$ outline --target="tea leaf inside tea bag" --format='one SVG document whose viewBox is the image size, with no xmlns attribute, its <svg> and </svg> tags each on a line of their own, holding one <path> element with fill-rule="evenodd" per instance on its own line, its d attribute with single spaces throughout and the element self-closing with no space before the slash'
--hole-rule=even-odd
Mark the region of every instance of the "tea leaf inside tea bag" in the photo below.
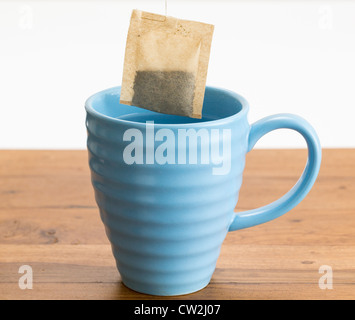
<svg viewBox="0 0 355 320">
<path fill-rule="evenodd" d="M 137 71 L 134 82 L 134 92 L 132 100 L 132 105 L 139 106 L 159 112 L 165 112 L 178 115 L 188 115 L 193 113 L 193 104 L 195 84 L 195 76 L 192 72 L 176 71 Z"/>
</svg>

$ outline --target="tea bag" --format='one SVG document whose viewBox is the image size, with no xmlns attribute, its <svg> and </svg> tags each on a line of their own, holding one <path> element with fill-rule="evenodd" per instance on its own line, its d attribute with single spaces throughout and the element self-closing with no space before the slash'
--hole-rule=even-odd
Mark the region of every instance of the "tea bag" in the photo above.
<svg viewBox="0 0 355 320">
<path fill-rule="evenodd" d="M 133 10 L 127 38 L 120 103 L 140 107 L 158 112 L 196 118 L 201 118 L 211 44 L 214 27 L 213 25 L 192 21 L 182 20 L 175 18 L 141 11 Z"/>
</svg>

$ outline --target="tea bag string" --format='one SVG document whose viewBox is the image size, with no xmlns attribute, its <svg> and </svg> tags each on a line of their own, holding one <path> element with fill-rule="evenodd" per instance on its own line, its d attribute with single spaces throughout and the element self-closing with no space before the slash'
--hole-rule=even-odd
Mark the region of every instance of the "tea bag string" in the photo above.
<svg viewBox="0 0 355 320">
<path fill-rule="evenodd" d="M 165 16 L 167 16 L 167 0 L 165 0 Z"/>
</svg>

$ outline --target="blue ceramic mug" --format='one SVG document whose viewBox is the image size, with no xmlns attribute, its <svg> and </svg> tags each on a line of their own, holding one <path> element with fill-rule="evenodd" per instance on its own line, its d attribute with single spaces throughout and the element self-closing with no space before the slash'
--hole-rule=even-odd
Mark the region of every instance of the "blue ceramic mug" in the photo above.
<svg viewBox="0 0 355 320">
<path fill-rule="evenodd" d="M 228 232 L 257 225 L 276 218 L 291 210 L 305 197 L 316 180 L 321 160 L 321 147 L 314 129 L 301 117 L 289 114 L 279 114 L 267 117 L 250 126 L 247 119 L 249 107 L 245 99 L 233 92 L 216 88 L 206 87 L 202 120 L 158 113 L 136 107 L 119 104 L 120 88 L 116 87 L 95 94 L 86 101 L 89 162 L 95 196 L 116 263 L 124 284 L 128 287 L 139 292 L 156 295 L 177 295 L 195 292 L 208 284 L 215 269 L 221 246 Z M 263 135 L 278 128 L 287 128 L 299 132 L 308 144 L 308 161 L 303 173 L 294 187 L 279 200 L 260 208 L 239 213 L 234 212 L 241 184 L 246 155 Z"/>
</svg>

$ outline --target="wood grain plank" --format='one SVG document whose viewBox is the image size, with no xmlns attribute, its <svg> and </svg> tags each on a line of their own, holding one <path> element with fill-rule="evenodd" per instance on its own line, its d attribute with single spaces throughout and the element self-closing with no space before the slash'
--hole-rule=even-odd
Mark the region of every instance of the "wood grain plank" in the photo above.
<svg viewBox="0 0 355 320">
<path fill-rule="evenodd" d="M 0 244 L 108 244 L 103 225 L 100 219 L 98 209 L 43 209 L 12 209 L 10 213 L 0 208 Z M 242 244 L 317 245 L 346 245 L 353 246 L 355 242 L 355 232 L 354 211 L 350 209 L 344 210 L 320 209 L 310 209 L 296 208 L 291 212 L 273 221 L 252 228 L 236 231 L 228 234 L 226 241 L 230 241 L 236 245 Z"/>
<path fill-rule="evenodd" d="M 339 285 L 336 289 L 330 290 L 321 290 L 316 286 L 312 284 L 265 284 L 223 283 L 223 284 L 211 282 L 207 287 L 195 293 L 188 295 L 169 297 L 157 297 L 138 293 L 133 291 L 126 287 L 121 283 L 64 283 L 55 285 L 47 283 L 40 283 L 32 290 L 20 290 L 12 284 L 4 284 L 2 287 L 3 292 L 7 292 L 6 296 L 0 292 L 0 299 L 19 300 L 63 300 L 67 299 L 74 300 L 167 300 L 228 300 L 322 300 L 333 300 L 354 299 L 354 289 L 352 285 Z"/>
<path fill-rule="evenodd" d="M 184 296 L 185 299 L 213 299 L 218 291 L 226 299 L 258 298 L 263 299 L 283 299 L 286 292 L 289 298 L 307 298 L 316 299 L 344 297 L 355 298 L 355 249 L 347 246 L 289 246 L 247 245 L 235 246 L 227 243 L 223 246 L 216 270 L 210 284 L 205 289 L 193 294 Z M 1 261 L 0 268 L 0 298 L 8 298 L 45 299 L 50 284 L 54 292 L 51 297 L 58 299 L 66 298 L 75 299 L 107 298 L 112 299 L 127 299 L 142 298 L 157 299 L 161 298 L 134 293 L 123 285 L 108 245 L 1 245 L 0 250 Z M 24 292 L 18 286 L 18 269 L 23 263 L 32 266 L 34 282 L 32 291 Z M 334 277 L 332 290 L 321 290 L 318 285 L 320 276 L 319 267 L 324 264 L 332 267 Z M 103 291 L 102 295 L 85 290 L 89 287 L 94 291 L 105 289 L 113 292 L 109 296 Z"/>
<path fill-rule="evenodd" d="M 9 210 L 17 208 L 58 208 L 65 209 L 72 208 L 83 209 L 95 207 L 94 195 L 90 180 L 89 173 L 76 176 L 71 176 L 68 172 L 63 172 L 63 175 L 54 176 L 50 175 L 46 176 L 2 176 L 0 182 L 0 194 L 1 198 L 0 209 L 4 209 Z M 275 173 L 275 177 L 253 176 L 246 171 L 243 177 L 243 184 L 241 188 L 238 209 L 245 209 L 267 204 L 283 195 L 296 183 L 299 176 L 297 175 L 289 177 L 280 177 Z M 310 193 L 305 200 L 308 205 L 319 208 L 346 209 L 355 207 L 355 200 L 352 196 L 355 191 L 355 177 L 331 177 L 320 175 L 316 183 Z"/>
<path fill-rule="evenodd" d="M 286 268 L 290 270 L 294 268 L 299 269 L 308 269 L 312 267 L 309 262 L 313 260 L 313 264 L 330 264 L 336 267 L 342 267 L 345 269 L 355 269 L 355 248 L 350 246 L 298 245 L 239 245 L 235 246 L 233 242 L 228 241 L 228 236 L 222 246 L 219 263 L 223 263 L 216 266 L 230 268 L 235 267 L 257 269 L 268 264 L 267 268 L 270 269 L 271 264 L 278 269 Z M 33 262 L 62 263 L 79 264 L 95 266 L 115 266 L 114 261 L 111 251 L 110 245 L 106 244 L 94 245 L 33 245 L 20 244 L 16 245 L 0 245 L 0 251 L 1 263 L 28 263 Z"/>
<path fill-rule="evenodd" d="M 64 209 L 60 208 L 17 208 L 10 210 L 0 209 L 0 244 L 74 244 L 109 244 L 100 218 L 99 211 L 96 206 L 92 208 L 68 208 Z"/>
</svg>

